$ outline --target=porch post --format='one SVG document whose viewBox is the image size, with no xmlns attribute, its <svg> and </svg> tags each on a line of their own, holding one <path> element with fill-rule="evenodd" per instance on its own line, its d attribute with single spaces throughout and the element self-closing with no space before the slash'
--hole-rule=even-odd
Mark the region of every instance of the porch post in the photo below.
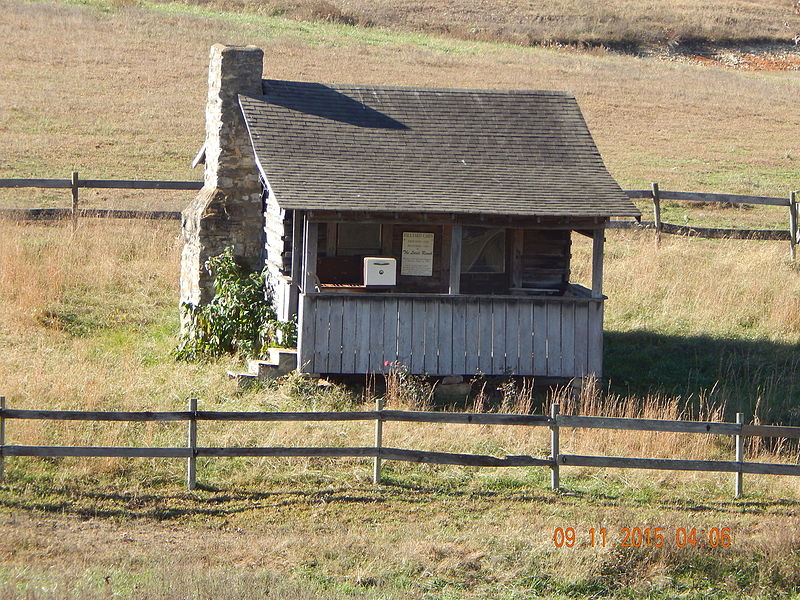
<svg viewBox="0 0 800 600">
<path fill-rule="evenodd" d="M 603 298 L 602 284 L 603 280 L 603 253 L 605 228 L 602 226 L 593 231 L 592 274 L 592 298 Z"/>
<path fill-rule="evenodd" d="M 318 224 L 309 220 L 308 216 L 304 216 L 303 255 L 302 293 L 305 294 L 315 291 L 316 281 L 317 243 L 318 245 Z"/>
<path fill-rule="evenodd" d="M 318 223 L 310 222 L 308 214 L 303 214 L 302 272 L 297 279 L 302 282 L 298 321 L 298 371 L 302 373 L 313 372 L 314 339 L 313 330 L 314 322 L 312 300 L 309 294 L 314 292 L 316 288 L 316 272 L 318 233 Z"/>
<path fill-rule="evenodd" d="M 303 249 L 304 215 L 303 211 L 294 210 L 293 214 L 292 223 L 292 248 L 291 271 L 291 284 L 289 290 L 289 317 L 297 315 L 299 311 L 299 307 L 298 302 L 302 275 L 301 272 L 303 261 Z"/>
<path fill-rule="evenodd" d="M 453 223 L 451 230 L 450 269 L 449 275 L 449 295 L 458 295 L 460 291 L 461 263 L 462 239 L 462 225 L 459 223 Z"/>
</svg>

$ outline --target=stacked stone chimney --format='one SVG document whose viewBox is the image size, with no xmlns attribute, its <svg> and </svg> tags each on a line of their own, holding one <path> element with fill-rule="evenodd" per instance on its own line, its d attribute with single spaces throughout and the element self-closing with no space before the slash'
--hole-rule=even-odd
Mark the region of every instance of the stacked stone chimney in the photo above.
<svg viewBox="0 0 800 600">
<path fill-rule="evenodd" d="M 183 211 L 183 233 L 184 243 L 181 268 L 181 303 L 205 304 L 213 297 L 212 281 L 204 267 L 206 260 L 221 253 L 227 246 L 232 246 L 237 259 L 254 269 L 262 268 L 263 222 L 260 180 L 248 134 L 238 101 L 238 94 L 262 95 L 263 50 L 253 46 L 241 47 L 216 44 L 211 47 L 206 112 L 205 159 L 204 186 L 189 206 Z"/>
</svg>

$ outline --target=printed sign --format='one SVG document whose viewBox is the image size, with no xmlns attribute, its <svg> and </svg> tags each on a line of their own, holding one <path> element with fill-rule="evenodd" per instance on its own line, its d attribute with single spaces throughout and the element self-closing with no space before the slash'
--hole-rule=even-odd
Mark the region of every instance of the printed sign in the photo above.
<svg viewBox="0 0 800 600">
<path fill-rule="evenodd" d="M 410 232 L 403 232 L 401 263 L 401 275 L 416 276 L 432 276 L 433 266 L 434 233 Z"/>
</svg>

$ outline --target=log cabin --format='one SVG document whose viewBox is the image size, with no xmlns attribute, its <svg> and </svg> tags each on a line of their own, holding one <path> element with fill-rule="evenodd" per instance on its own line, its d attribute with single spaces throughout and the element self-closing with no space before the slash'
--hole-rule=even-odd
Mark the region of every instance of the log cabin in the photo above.
<svg viewBox="0 0 800 600">
<path fill-rule="evenodd" d="M 267 270 L 270 296 L 281 320 L 298 319 L 297 368 L 306 373 L 333 374 L 381 373 L 400 365 L 410 373 L 437 376 L 486 374 L 570 380 L 602 376 L 603 332 L 603 254 L 605 225 L 611 217 L 639 217 L 639 212 L 606 169 L 574 96 L 561 91 L 441 89 L 299 82 L 262 78 L 263 53 L 259 48 L 215 45 L 211 50 L 205 144 L 195 162 L 205 164 L 205 185 L 183 217 L 182 302 L 202 303 L 210 297 L 210 285 L 201 267 L 206 258 L 231 245 L 242 262 Z M 591 288 L 570 281 L 571 243 L 573 233 L 592 238 Z"/>
</svg>

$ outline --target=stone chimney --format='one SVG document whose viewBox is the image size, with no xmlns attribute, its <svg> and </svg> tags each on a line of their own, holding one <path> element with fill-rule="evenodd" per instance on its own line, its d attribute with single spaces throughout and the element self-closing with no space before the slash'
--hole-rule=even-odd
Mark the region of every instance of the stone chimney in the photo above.
<svg viewBox="0 0 800 600">
<path fill-rule="evenodd" d="M 221 253 L 227 246 L 232 246 L 237 259 L 254 269 L 262 269 L 263 221 L 260 180 L 247 130 L 238 101 L 238 94 L 262 95 L 263 50 L 253 46 L 241 47 L 216 44 L 211 47 L 206 111 L 205 158 L 204 186 L 189 206 L 183 212 L 182 228 L 184 241 L 181 265 L 181 303 L 205 304 L 213 297 L 212 281 L 204 268 L 206 260 Z"/>
</svg>

